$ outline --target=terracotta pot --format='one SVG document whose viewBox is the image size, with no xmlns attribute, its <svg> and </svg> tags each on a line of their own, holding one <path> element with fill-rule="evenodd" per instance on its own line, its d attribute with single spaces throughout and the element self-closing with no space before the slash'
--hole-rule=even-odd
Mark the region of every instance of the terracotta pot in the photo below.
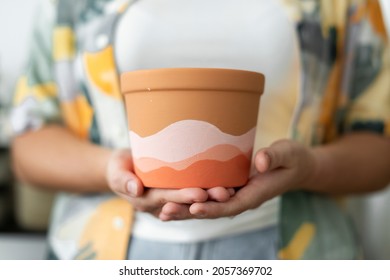
<svg viewBox="0 0 390 280">
<path fill-rule="evenodd" d="M 167 188 L 177 188 L 194 187 L 209 188 L 217 186 L 232 187 L 245 185 L 249 176 L 259 105 L 259 100 L 264 88 L 264 76 L 259 73 L 239 70 L 203 68 L 168 68 L 164 69 L 144 70 L 125 73 L 121 75 L 121 90 L 124 95 L 130 134 L 130 142 L 134 163 L 135 171 L 146 187 Z"/>
</svg>

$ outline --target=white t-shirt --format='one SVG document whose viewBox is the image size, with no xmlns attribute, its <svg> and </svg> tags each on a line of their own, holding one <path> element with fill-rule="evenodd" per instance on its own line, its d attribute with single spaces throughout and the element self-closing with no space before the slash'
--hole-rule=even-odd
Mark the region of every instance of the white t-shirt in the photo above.
<svg viewBox="0 0 390 280">
<path fill-rule="evenodd" d="M 173 67 L 194 67 L 227 68 L 249 70 L 263 73 L 266 77 L 265 91 L 261 99 L 259 118 L 255 149 L 266 146 L 278 139 L 289 137 L 289 127 L 295 106 L 299 83 L 299 63 L 298 44 L 293 24 L 289 20 L 279 0 L 140 0 L 129 6 L 119 23 L 114 44 L 117 64 L 121 73 L 134 70 Z M 148 239 L 177 242 L 193 242 L 231 234 L 235 234 L 276 224 L 279 210 L 279 198 L 274 198 L 255 210 L 247 211 L 233 218 L 222 218 L 214 220 L 193 220 L 162 222 L 149 214 L 137 212 L 133 232 L 133 236 Z"/>
</svg>

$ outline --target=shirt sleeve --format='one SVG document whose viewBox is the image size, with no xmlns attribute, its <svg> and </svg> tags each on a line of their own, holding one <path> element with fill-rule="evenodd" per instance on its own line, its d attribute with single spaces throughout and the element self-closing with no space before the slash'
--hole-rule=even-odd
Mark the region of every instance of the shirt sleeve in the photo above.
<svg viewBox="0 0 390 280">
<path fill-rule="evenodd" d="M 379 2 L 375 1 L 369 1 L 365 8 L 365 19 L 361 21 L 354 29 L 349 31 L 350 40 L 355 42 L 356 46 L 352 51 L 346 54 L 353 56 L 353 61 L 351 64 L 351 69 L 352 77 L 349 86 L 351 102 L 346 114 L 346 131 L 370 131 L 390 136 L 390 52 L 389 39 L 384 20 L 384 15 L 381 10 Z"/>
<path fill-rule="evenodd" d="M 20 134 L 32 130 L 38 129 L 48 123 L 56 122 L 57 123 L 61 122 L 61 116 L 59 103 L 57 86 L 54 79 L 53 62 L 53 42 L 52 37 L 55 21 L 56 8 L 55 7 L 55 1 L 43 0 L 40 4 L 31 37 L 28 63 L 23 75 L 19 78 L 15 89 L 11 114 L 11 124 L 14 134 Z"/>
</svg>

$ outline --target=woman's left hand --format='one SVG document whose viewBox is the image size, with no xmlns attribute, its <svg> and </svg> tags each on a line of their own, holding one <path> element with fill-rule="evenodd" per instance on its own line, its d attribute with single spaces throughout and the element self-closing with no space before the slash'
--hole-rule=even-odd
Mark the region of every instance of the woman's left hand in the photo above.
<svg viewBox="0 0 390 280">
<path fill-rule="evenodd" d="M 310 184 L 315 173 L 316 167 L 316 160 L 311 148 L 305 146 L 291 140 L 278 140 L 269 147 L 259 150 L 255 157 L 255 166 L 258 172 L 249 181 L 247 185 L 241 188 L 228 200 L 224 202 L 213 201 L 209 201 L 198 203 L 193 203 L 189 208 L 188 215 L 192 215 L 192 218 L 203 219 L 210 219 L 222 217 L 229 217 L 237 215 L 247 210 L 256 208 L 266 201 L 271 199 L 288 191 Z M 175 205 L 171 205 L 169 213 L 165 213 L 168 221 L 170 215 L 174 221 L 178 213 L 175 213 Z M 181 209 L 177 206 L 177 210 Z"/>
</svg>

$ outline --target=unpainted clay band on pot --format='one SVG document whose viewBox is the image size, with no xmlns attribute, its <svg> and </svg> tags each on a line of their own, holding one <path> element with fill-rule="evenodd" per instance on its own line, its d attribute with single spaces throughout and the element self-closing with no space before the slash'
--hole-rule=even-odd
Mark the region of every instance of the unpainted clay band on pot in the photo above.
<svg viewBox="0 0 390 280">
<path fill-rule="evenodd" d="M 231 69 L 207 68 L 165 68 L 161 69 L 141 70 L 123 73 L 121 76 L 121 90 L 123 94 L 144 91 L 171 90 L 199 90 L 230 91 L 263 93 L 264 87 L 264 75 L 260 73 L 250 71 Z"/>
</svg>

